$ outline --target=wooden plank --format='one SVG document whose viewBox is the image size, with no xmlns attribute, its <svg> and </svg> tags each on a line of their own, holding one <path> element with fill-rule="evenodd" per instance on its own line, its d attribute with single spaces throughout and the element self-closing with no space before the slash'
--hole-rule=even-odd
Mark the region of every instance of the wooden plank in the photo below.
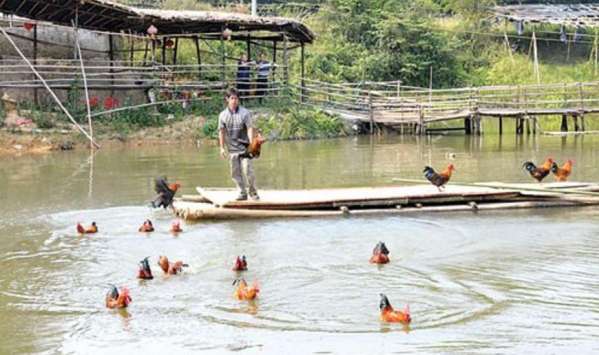
<svg viewBox="0 0 599 355">
<path fill-rule="evenodd" d="M 216 206 L 231 208 L 276 209 L 299 209 L 334 208 L 339 206 L 358 207 L 387 206 L 401 205 L 425 202 L 430 203 L 453 203 L 463 201 L 481 201 L 491 199 L 497 200 L 517 197 L 518 191 L 502 190 L 484 187 L 458 186 L 448 186 L 445 191 L 439 192 L 437 188 L 431 185 L 414 186 L 366 187 L 304 190 L 260 190 L 261 201 L 233 201 L 237 195 L 236 189 L 217 188 L 213 189 L 197 188 L 198 193 Z"/>
</svg>

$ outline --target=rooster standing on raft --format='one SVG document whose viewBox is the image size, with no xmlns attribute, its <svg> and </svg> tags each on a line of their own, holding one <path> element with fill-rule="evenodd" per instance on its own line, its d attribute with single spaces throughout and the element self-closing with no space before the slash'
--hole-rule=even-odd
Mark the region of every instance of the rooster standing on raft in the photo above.
<svg viewBox="0 0 599 355">
<path fill-rule="evenodd" d="M 440 192 L 444 190 L 444 185 L 449 181 L 455 168 L 453 164 L 449 164 L 446 169 L 441 172 L 442 173 L 437 173 L 432 167 L 426 166 L 423 171 L 425 178 L 432 184 L 437 187 Z"/>
<path fill-rule="evenodd" d="M 557 163 L 555 162 L 554 161 L 551 167 L 551 172 L 554 174 L 556 181 L 561 182 L 567 181 L 567 180 L 570 175 L 572 171 L 573 161 L 571 160 L 567 160 L 562 167 L 559 167 Z"/>
<path fill-rule="evenodd" d="M 537 167 L 533 162 L 529 161 L 525 162 L 522 167 L 530 174 L 530 176 L 536 180 L 540 183 L 550 172 L 554 161 L 552 158 L 547 158 L 542 166 Z"/>
</svg>

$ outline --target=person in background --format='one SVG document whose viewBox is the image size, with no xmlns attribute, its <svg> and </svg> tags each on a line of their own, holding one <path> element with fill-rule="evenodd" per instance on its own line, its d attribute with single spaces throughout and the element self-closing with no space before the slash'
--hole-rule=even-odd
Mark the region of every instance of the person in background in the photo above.
<svg viewBox="0 0 599 355">
<path fill-rule="evenodd" d="M 238 62 L 237 71 L 237 89 L 239 93 L 240 97 L 246 97 L 249 95 L 250 85 L 250 81 L 251 69 L 250 65 L 255 63 L 248 61 L 247 55 L 243 54 Z"/>
<path fill-rule="evenodd" d="M 272 65 L 266 59 L 264 53 L 261 53 L 259 59 L 257 63 L 257 91 L 256 93 L 259 99 L 259 102 L 262 103 L 264 97 L 267 93 L 268 84 L 268 80 Z"/>
<path fill-rule="evenodd" d="M 239 106 L 239 92 L 234 88 L 229 88 L 226 93 L 227 108 L 220 113 L 218 123 L 220 154 L 223 159 L 227 158 L 227 152 L 225 149 L 225 142 L 228 152 L 228 156 L 230 161 L 231 173 L 232 178 L 239 190 L 239 194 L 236 199 L 238 201 L 248 200 L 248 195 L 253 200 L 259 200 L 259 198 L 255 184 L 255 178 L 252 161 L 246 155 L 247 148 L 255 138 L 255 127 L 250 113 L 246 108 Z"/>
</svg>

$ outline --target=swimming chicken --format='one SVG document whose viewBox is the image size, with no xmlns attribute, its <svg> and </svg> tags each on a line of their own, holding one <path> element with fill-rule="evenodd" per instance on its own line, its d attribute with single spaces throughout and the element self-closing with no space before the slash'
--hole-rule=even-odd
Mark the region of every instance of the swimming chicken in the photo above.
<svg viewBox="0 0 599 355">
<path fill-rule="evenodd" d="M 139 227 L 138 231 L 141 232 L 153 232 L 154 230 L 154 228 L 152 222 L 148 219 L 149 220 L 145 220 L 143 224 Z"/>
<path fill-rule="evenodd" d="M 523 163 L 523 167 L 537 182 L 541 182 L 550 172 L 552 166 L 554 162 L 552 158 L 547 158 L 542 166 L 537 167 L 533 162 L 529 161 Z"/>
<path fill-rule="evenodd" d="M 551 171 L 554 175 L 557 181 L 562 182 L 567 181 L 567 180 L 570 175 L 572 170 L 573 162 L 572 160 L 567 160 L 561 168 L 560 168 L 556 162 L 553 162 L 552 166 L 551 167 Z"/>
<path fill-rule="evenodd" d="M 153 279 L 153 277 L 149 262 L 149 257 L 147 257 L 140 261 L 139 265 L 138 276 L 136 276 L 140 279 L 147 279 L 145 280 Z"/>
<path fill-rule="evenodd" d="M 173 233 L 179 233 L 183 231 L 181 228 L 180 223 L 178 220 L 172 222 L 170 232 Z"/>
<path fill-rule="evenodd" d="M 254 139 L 252 141 L 248 146 L 246 150 L 247 151 L 240 155 L 240 157 L 245 158 L 253 159 L 254 158 L 259 158 L 259 157 L 261 153 L 261 145 L 265 142 L 265 138 L 258 132 Z"/>
<path fill-rule="evenodd" d="M 411 318 L 408 304 L 405 308 L 404 311 L 394 310 L 390 303 L 388 299 L 384 294 L 380 294 L 380 298 L 381 297 L 379 306 L 380 310 L 380 319 L 385 322 L 394 323 L 410 324 Z"/>
<path fill-rule="evenodd" d="M 121 287 L 120 293 L 115 285 L 111 285 L 110 289 L 106 296 L 106 307 L 111 309 L 116 308 L 123 308 L 127 307 L 132 300 L 129 294 L 129 290 L 125 287 Z"/>
<path fill-rule="evenodd" d="M 99 232 L 97 227 L 96 222 L 92 222 L 92 224 L 88 227 L 87 228 L 83 227 L 80 223 L 77 223 L 77 232 L 81 234 L 91 234 Z"/>
<path fill-rule="evenodd" d="M 183 267 L 188 267 L 189 265 L 184 263 L 181 261 L 177 261 L 173 263 L 169 262 L 168 258 L 165 256 L 159 256 L 159 259 L 158 264 L 164 272 L 166 274 L 170 275 L 174 275 L 181 272 Z"/>
<path fill-rule="evenodd" d="M 246 271 L 247 269 L 247 261 L 245 255 L 240 256 L 237 256 L 234 267 L 231 269 L 234 271 Z"/>
<path fill-rule="evenodd" d="M 177 182 L 169 184 L 166 177 L 158 177 L 155 181 L 155 190 L 158 195 L 155 199 L 151 204 L 154 208 L 162 207 L 165 209 L 171 205 L 177 190 L 182 186 Z"/>
<path fill-rule="evenodd" d="M 236 279 L 233 283 L 233 285 L 238 285 L 234 293 L 235 298 L 239 300 L 252 300 L 256 298 L 260 290 L 257 281 L 254 281 L 253 286 L 248 286 L 247 282 L 243 279 Z"/>
<path fill-rule="evenodd" d="M 373 248 L 372 256 L 370 259 L 370 263 L 379 264 L 384 264 L 388 263 L 390 259 L 388 258 L 389 251 L 386 246 L 384 242 L 380 241 L 376 244 L 376 245 L 374 249 Z"/>
<path fill-rule="evenodd" d="M 435 172 L 433 168 L 429 166 L 426 166 L 423 171 L 425 178 L 432 184 L 437 187 L 440 192 L 443 189 L 445 184 L 450 180 L 452 173 L 455 169 L 453 164 L 449 164 L 446 169 L 439 173 Z"/>
</svg>

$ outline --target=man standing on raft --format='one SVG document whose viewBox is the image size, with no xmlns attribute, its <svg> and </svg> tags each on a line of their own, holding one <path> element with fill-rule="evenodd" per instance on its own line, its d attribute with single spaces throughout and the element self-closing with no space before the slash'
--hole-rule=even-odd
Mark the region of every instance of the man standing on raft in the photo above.
<svg viewBox="0 0 599 355">
<path fill-rule="evenodd" d="M 239 190 L 239 194 L 236 199 L 238 201 L 248 200 L 248 195 L 253 200 L 259 199 L 255 185 L 255 178 L 252 161 L 247 156 L 243 156 L 248 146 L 255 137 L 255 127 L 250 112 L 243 107 L 239 106 L 239 96 L 238 92 L 234 87 L 227 90 L 225 98 L 227 103 L 227 108 L 220 113 L 218 122 L 220 154 L 223 159 L 226 159 L 228 151 L 230 162 L 232 178 Z M 225 150 L 225 143 L 226 142 L 227 150 Z"/>
</svg>

